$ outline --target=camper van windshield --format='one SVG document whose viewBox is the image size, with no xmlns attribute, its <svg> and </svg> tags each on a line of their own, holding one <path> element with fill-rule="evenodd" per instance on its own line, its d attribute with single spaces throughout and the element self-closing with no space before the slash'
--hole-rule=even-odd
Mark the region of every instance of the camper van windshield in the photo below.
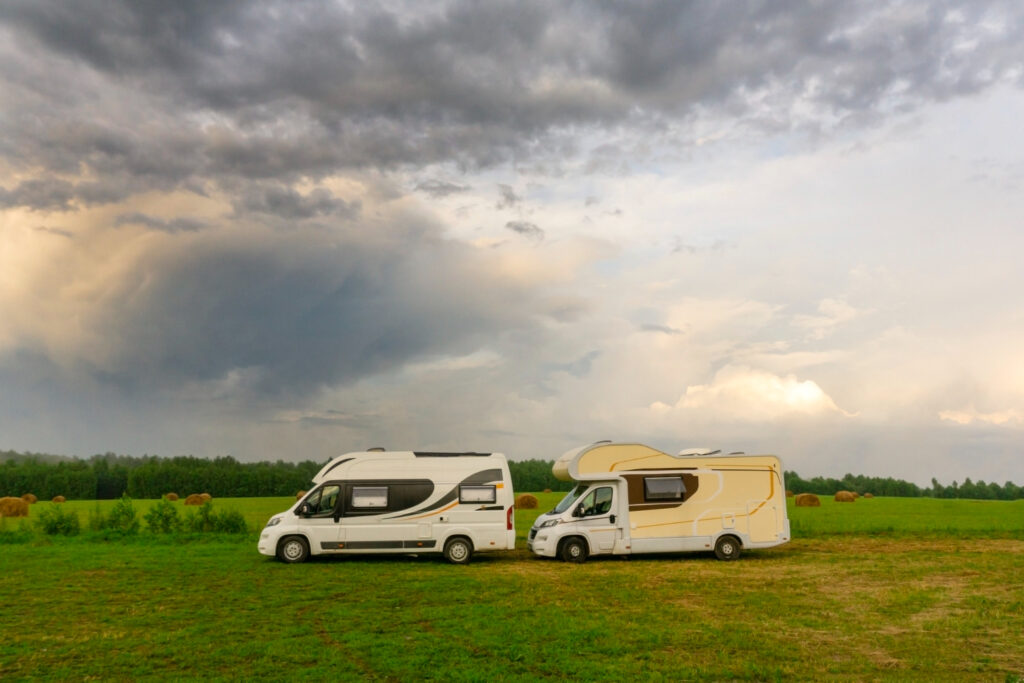
<svg viewBox="0 0 1024 683">
<path fill-rule="evenodd" d="M 578 484 L 575 488 L 570 491 L 558 504 L 551 512 L 555 514 L 560 514 L 566 511 L 583 493 L 587 488 L 587 486 L 583 484 Z"/>
</svg>

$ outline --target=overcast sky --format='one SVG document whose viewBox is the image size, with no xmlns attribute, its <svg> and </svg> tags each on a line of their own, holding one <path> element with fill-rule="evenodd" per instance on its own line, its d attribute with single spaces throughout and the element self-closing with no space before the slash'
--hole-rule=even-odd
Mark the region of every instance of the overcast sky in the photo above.
<svg viewBox="0 0 1024 683">
<path fill-rule="evenodd" d="M 778 454 L 803 476 L 855 473 L 911 479 L 1024 481 L 1024 6 L 1016 2 L 704 2 L 273 3 L 5 0 L 0 6 L 0 448 L 85 456 L 99 452 L 299 460 L 372 447 L 503 451 L 514 459 L 553 458 L 569 448 L 602 439 L 638 441 L 671 451 L 697 446 Z"/>
</svg>

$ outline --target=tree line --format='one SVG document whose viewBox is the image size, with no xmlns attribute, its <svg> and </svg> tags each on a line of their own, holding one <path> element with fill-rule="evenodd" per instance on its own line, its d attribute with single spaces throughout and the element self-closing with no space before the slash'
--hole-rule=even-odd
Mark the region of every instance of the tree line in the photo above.
<svg viewBox="0 0 1024 683">
<path fill-rule="evenodd" d="M 19 496 L 30 492 L 43 501 L 59 495 L 76 500 L 115 499 L 125 494 L 134 499 L 155 499 L 172 492 L 182 495 L 205 492 L 215 497 L 250 497 L 291 496 L 310 487 L 312 478 L 325 463 L 306 461 L 296 463 L 280 461 L 272 462 L 242 463 L 230 456 L 207 459 L 190 456 L 164 458 L 156 456 L 135 457 L 105 453 L 82 459 L 8 451 L 0 453 L 0 496 Z M 514 489 L 520 491 L 568 490 L 572 484 L 554 479 L 551 461 L 528 460 L 509 463 Z"/>
<path fill-rule="evenodd" d="M 846 474 L 841 479 L 818 477 L 805 480 L 795 472 L 787 471 L 784 476 L 787 489 L 795 493 L 811 493 L 832 495 L 841 490 L 852 491 L 860 494 L 869 493 L 878 496 L 952 498 L 989 500 L 1014 500 L 1024 498 L 1024 488 L 1008 481 L 1001 485 L 994 482 L 988 484 L 982 480 L 973 483 L 970 478 L 966 478 L 962 484 L 954 480 L 951 485 L 945 486 L 932 477 L 930 487 L 921 487 L 913 483 L 898 479 Z"/>
<path fill-rule="evenodd" d="M 58 495 L 80 500 L 120 498 L 124 494 L 137 499 L 156 499 L 171 491 L 182 495 L 205 492 L 217 497 L 249 497 L 288 496 L 309 488 L 312 478 L 324 464 L 311 461 L 242 463 L 230 456 L 209 459 L 190 456 L 164 457 L 99 454 L 86 459 L 8 451 L 0 453 L 0 496 L 19 496 L 30 492 L 43 501 Z M 812 493 L 832 495 L 840 489 L 880 496 L 988 499 L 1011 500 L 1024 498 L 1024 488 L 1008 481 L 1002 485 L 968 479 L 945 486 L 933 478 L 930 487 L 922 487 L 903 480 L 847 474 L 839 479 L 818 476 L 806 480 L 788 470 L 785 474 L 786 489 L 795 493 Z M 552 473 L 552 460 L 531 460 L 509 462 L 514 489 L 521 492 L 566 491 L 573 483 L 556 480 Z"/>
</svg>

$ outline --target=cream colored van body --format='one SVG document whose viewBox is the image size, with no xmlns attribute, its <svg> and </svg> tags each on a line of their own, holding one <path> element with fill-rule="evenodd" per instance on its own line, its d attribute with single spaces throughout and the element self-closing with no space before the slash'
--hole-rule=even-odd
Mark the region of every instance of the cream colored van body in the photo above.
<svg viewBox="0 0 1024 683">
<path fill-rule="evenodd" d="M 641 444 L 603 442 L 568 451 L 555 462 L 552 470 L 558 479 L 578 482 L 576 487 L 551 511 L 540 516 L 529 533 L 528 548 L 538 555 L 580 562 L 589 555 L 698 551 L 713 551 L 721 559 L 736 559 L 742 549 L 772 547 L 789 541 L 790 534 L 781 461 L 774 455 L 740 455 L 694 454 L 692 450 L 675 456 Z"/>
</svg>

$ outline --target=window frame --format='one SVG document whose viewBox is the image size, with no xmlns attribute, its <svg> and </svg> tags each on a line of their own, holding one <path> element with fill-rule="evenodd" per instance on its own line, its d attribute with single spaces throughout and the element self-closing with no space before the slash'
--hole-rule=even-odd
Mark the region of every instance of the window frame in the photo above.
<svg viewBox="0 0 1024 683">
<path fill-rule="evenodd" d="M 353 512 L 379 511 L 382 512 L 388 510 L 390 496 L 389 485 L 352 485 L 350 495 L 350 507 Z M 359 504 L 357 496 L 361 494 L 367 497 L 374 494 L 363 493 L 366 490 L 372 490 L 383 491 L 383 504 Z M 378 492 L 375 496 L 381 496 Z"/>
<path fill-rule="evenodd" d="M 497 486 L 493 484 L 466 484 L 459 486 L 459 502 L 463 504 L 496 504 L 497 500 Z M 468 498 L 463 494 L 468 491 L 487 492 L 490 494 L 488 498 Z"/>
<path fill-rule="evenodd" d="M 684 479 L 681 475 L 652 475 L 643 477 L 644 497 L 644 502 L 681 502 L 686 499 L 687 491 Z M 678 489 L 671 491 L 650 491 L 649 482 L 656 481 L 668 481 L 673 480 L 678 482 Z"/>
</svg>

